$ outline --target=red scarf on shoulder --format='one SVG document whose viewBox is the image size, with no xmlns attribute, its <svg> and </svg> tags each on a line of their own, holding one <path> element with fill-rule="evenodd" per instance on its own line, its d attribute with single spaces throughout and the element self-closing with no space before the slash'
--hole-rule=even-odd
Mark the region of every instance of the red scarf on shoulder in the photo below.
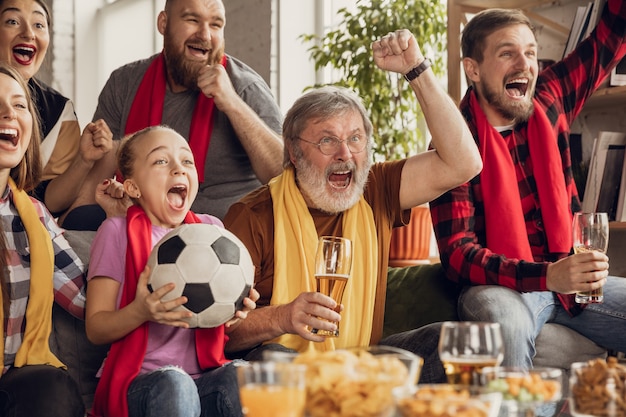
<svg viewBox="0 0 626 417">
<path fill-rule="evenodd" d="M 483 169 L 480 176 L 485 215 L 486 245 L 492 252 L 502 254 L 509 258 L 534 262 L 523 213 L 515 169 L 507 144 L 500 133 L 490 125 L 478 102 L 475 92 L 471 91 L 469 95 L 469 107 L 475 121 L 483 163 Z M 557 140 L 552 125 L 539 103 L 534 99 L 534 111 L 528 122 L 527 135 L 528 145 L 549 251 L 553 253 L 568 254 L 572 247 L 572 215 L 570 204 L 573 194 L 571 186 L 566 185 Z M 569 310 L 574 304 L 573 295 L 557 294 L 564 306 Z"/>
<path fill-rule="evenodd" d="M 125 130 L 126 135 L 133 133 L 149 126 L 161 125 L 162 121 L 163 108 L 167 84 L 165 58 L 162 52 L 149 66 L 140 84 L 129 112 Z M 213 98 L 209 98 L 200 92 L 195 106 L 190 128 L 188 142 L 194 157 L 200 183 L 204 182 L 204 167 L 214 122 L 213 118 L 214 102 Z M 227 58 L 224 54 L 221 63 L 226 68 Z"/>
<path fill-rule="evenodd" d="M 508 147 L 501 134 L 490 125 L 478 102 L 475 93 L 471 91 L 469 106 L 475 121 L 483 162 L 483 169 L 481 173 L 481 185 L 485 209 L 487 247 L 497 253 L 501 253 L 510 258 L 515 258 L 534 262 L 526 229 L 517 182 L 518 180 Z M 571 195 L 566 187 L 561 160 L 556 138 L 547 116 L 535 100 L 535 110 L 528 122 L 528 143 L 543 221 L 546 232 L 548 246 L 551 253 L 569 253 L 572 247 L 572 215 L 570 207 Z"/>
<path fill-rule="evenodd" d="M 147 347 L 148 335 L 148 323 L 146 322 L 121 339 L 113 343 L 105 361 L 102 376 L 97 386 L 93 409 L 93 416 L 102 417 L 128 417 L 127 393 L 131 382 L 139 373 Z M 145 267 L 152 248 L 151 236 L 152 232 L 152 224 L 143 209 L 139 206 L 131 206 L 127 213 L 127 230 L 128 242 L 125 267 L 125 277 L 120 304 L 120 309 L 134 300 L 139 275 Z M 205 370 L 221 366 L 227 362 L 224 353 L 224 347 L 228 339 L 224 331 L 224 324 L 215 328 L 195 329 L 196 352 L 200 368 Z M 200 223 L 200 220 L 193 212 L 189 211 L 185 218 L 184 223 Z"/>
</svg>

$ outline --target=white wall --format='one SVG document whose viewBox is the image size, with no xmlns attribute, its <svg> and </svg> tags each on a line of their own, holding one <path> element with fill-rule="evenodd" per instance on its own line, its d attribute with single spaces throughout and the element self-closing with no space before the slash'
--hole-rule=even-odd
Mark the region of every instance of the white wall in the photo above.
<svg viewBox="0 0 626 417">
<path fill-rule="evenodd" d="M 278 32 L 277 76 L 280 81 L 277 84 L 277 97 L 281 110 L 285 113 L 293 103 L 302 93 L 304 88 L 315 83 L 315 71 L 313 62 L 309 60 L 309 56 L 307 50 L 309 46 L 302 43 L 298 36 L 304 33 L 314 33 L 316 26 L 316 5 L 321 1 L 307 0 L 280 0 L 277 12 Z"/>
<path fill-rule="evenodd" d="M 156 29 L 156 16 L 163 7 L 165 0 L 122 0 L 109 4 L 104 0 L 74 0 L 75 8 L 75 36 L 76 42 L 75 65 L 75 93 L 74 98 L 77 114 L 82 127 L 91 119 L 96 107 L 98 95 L 112 70 L 124 64 L 140 58 L 146 57 L 161 49 L 161 38 Z"/>
</svg>

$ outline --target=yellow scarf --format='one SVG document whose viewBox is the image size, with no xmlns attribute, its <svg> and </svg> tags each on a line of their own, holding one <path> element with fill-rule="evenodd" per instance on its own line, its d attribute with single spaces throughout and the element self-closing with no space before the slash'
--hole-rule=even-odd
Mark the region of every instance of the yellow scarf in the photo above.
<svg viewBox="0 0 626 417">
<path fill-rule="evenodd" d="M 353 241 L 353 268 L 344 293 L 343 300 L 344 308 L 340 325 L 340 336 L 336 338 L 328 337 L 324 343 L 310 342 L 295 334 L 286 334 L 272 341 L 302 352 L 312 349 L 322 351 L 369 345 L 372 329 L 378 265 L 378 243 L 372 209 L 362 196 L 358 203 L 343 213 L 342 234 Z M 318 238 L 316 228 L 303 197 L 295 182 L 294 168 L 288 168 L 279 176 L 270 181 L 269 186 L 273 202 L 274 220 L 274 263 L 275 267 L 271 305 L 284 304 L 290 302 L 303 292 L 317 291 L 314 275 L 314 261 Z"/>
<path fill-rule="evenodd" d="M 53 291 L 54 256 L 50 235 L 41 222 L 33 204 L 26 192 L 18 189 L 13 180 L 9 177 L 8 184 L 13 194 L 13 202 L 18 212 L 27 234 L 31 257 L 30 268 L 30 282 L 29 297 L 25 316 L 26 326 L 22 343 L 15 357 L 14 366 L 21 367 L 25 365 L 48 364 L 57 367 L 65 366 L 52 353 L 49 348 L 49 338 L 51 333 L 52 321 Z M 3 364 L 5 335 L 0 340 L 0 364 Z M 3 311 L 0 307 L 0 323 L 4 323 Z M 2 305 L 1 294 L 0 295 L 0 305 Z"/>
</svg>

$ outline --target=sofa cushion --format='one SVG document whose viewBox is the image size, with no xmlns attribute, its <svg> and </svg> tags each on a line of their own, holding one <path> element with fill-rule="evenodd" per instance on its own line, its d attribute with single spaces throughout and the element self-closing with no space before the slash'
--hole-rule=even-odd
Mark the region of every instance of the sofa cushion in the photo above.
<svg viewBox="0 0 626 417">
<path fill-rule="evenodd" d="M 51 349 L 68 368 L 68 372 L 78 383 L 83 400 L 87 409 L 91 407 L 98 379 L 96 375 L 105 357 L 109 347 L 108 345 L 94 345 L 87 339 L 84 321 L 75 318 L 55 303 L 53 310 L 53 329 L 50 339 Z M 64 236 L 87 268 L 88 265 L 90 248 L 95 232 L 89 231 L 65 231 Z"/>
<path fill-rule="evenodd" d="M 87 409 L 91 408 L 98 380 L 96 375 L 108 351 L 108 345 L 94 345 L 87 339 L 84 321 L 75 318 L 56 303 L 53 307 L 53 329 L 50 342 L 51 349 L 55 354 L 67 367 L 69 373 L 79 385 L 80 392 Z"/>
<path fill-rule="evenodd" d="M 417 328 L 430 323 L 449 320 L 458 320 L 457 309 L 457 301 L 459 293 L 457 286 L 446 278 L 440 263 L 397 268 L 389 268 L 383 333 L 383 337 L 400 332 Z"/>
<path fill-rule="evenodd" d="M 554 323 L 546 323 L 536 340 L 536 355 L 533 361 L 534 366 L 545 366 L 558 367 L 564 369 L 569 369 L 572 362 L 586 361 L 600 357 L 606 357 L 607 351 L 579 333 L 567 327 Z"/>
</svg>

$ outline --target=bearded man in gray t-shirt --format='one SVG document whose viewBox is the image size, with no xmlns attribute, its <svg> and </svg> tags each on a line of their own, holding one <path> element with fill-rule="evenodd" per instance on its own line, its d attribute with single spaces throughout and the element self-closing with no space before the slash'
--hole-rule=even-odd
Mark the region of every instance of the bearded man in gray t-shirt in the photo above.
<svg viewBox="0 0 626 417">
<path fill-rule="evenodd" d="M 194 155 L 202 182 L 192 210 L 199 213 L 207 213 L 222 218 L 232 203 L 282 172 L 283 145 L 281 135 L 282 115 L 267 84 L 254 70 L 238 59 L 224 53 L 225 10 L 222 0 L 200 1 L 167 0 L 164 9 L 158 16 L 157 26 L 164 39 L 163 51 L 149 58 L 124 65 L 113 72 L 100 94 L 93 119 L 103 118 L 112 130 L 114 139 L 120 139 L 132 131 L 129 126 L 164 124 L 176 130 L 192 144 L 191 132 L 198 123 L 194 141 L 207 141 L 209 150 Z M 115 174 L 115 152 L 110 152 L 108 157 L 97 163 L 82 188 L 78 199 L 59 221 L 65 229 L 96 230 L 106 214 L 122 213 L 129 200 L 112 199 L 121 195 L 113 193 L 114 182 L 110 180 Z M 103 204 L 102 209 L 96 202 L 96 189 L 100 194 L 99 202 Z M 198 103 L 212 101 L 207 110 Z M 137 122 L 136 112 L 147 119 Z"/>
</svg>

